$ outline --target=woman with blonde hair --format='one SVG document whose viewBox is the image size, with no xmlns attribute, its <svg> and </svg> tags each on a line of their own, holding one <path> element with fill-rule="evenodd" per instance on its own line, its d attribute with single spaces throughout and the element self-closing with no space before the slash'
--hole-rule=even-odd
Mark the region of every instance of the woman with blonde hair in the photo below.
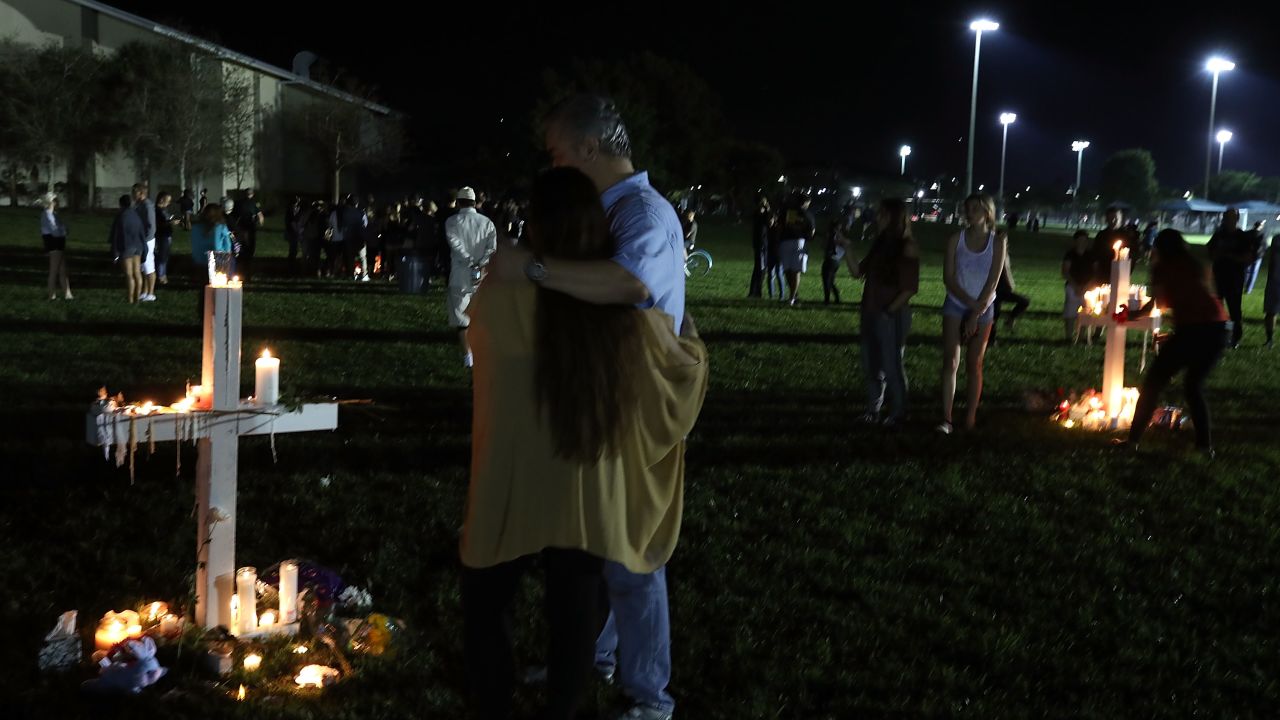
<svg viewBox="0 0 1280 720">
<path fill-rule="evenodd" d="M 549 718 L 564 720 L 574 717 L 591 677 L 596 640 L 604 621 L 601 599 L 604 562 L 617 562 L 633 573 L 651 573 L 662 567 L 674 552 L 682 517 L 685 437 L 693 427 L 707 389 L 706 351 L 687 316 L 679 337 L 672 317 L 656 308 L 590 304 L 526 280 L 487 276 L 473 299 L 470 342 L 474 353 L 472 460 L 465 522 L 460 546 L 468 691 L 475 715 L 486 719 L 510 716 L 514 678 L 510 618 L 521 575 L 540 556 L 545 570 L 545 605 L 549 628 L 548 662 Z M 595 183 L 577 169 L 562 167 L 545 172 L 534 184 L 527 227 L 530 246 L 536 257 L 580 261 L 608 260 L 617 250 Z"/>
<path fill-rule="evenodd" d="M 944 257 L 944 282 L 947 294 L 943 307 L 943 356 L 942 360 L 943 418 L 937 430 L 948 435 L 953 431 L 953 406 L 962 342 L 966 350 L 967 403 L 964 428 L 973 430 L 983 386 L 983 361 L 993 318 L 997 286 L 1007 255 L 1007 235 L 996 229 L 995 206 L 991 196 L 975 193 L 966 198 L 963 205 L 966 228 L 948 239 Z"/>
</svg>

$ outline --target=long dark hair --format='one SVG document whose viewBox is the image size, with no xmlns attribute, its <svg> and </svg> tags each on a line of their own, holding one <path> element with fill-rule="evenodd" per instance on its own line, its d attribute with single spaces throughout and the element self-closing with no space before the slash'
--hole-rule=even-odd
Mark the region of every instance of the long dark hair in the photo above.
<svg viewBox="0 0 1280 720">
<path fill-rule="evenodd" d="M 628 422 L 632 419 L 637 399 L 635 388 L 628 383 L 632 368 L 644 361 L 640 312 L 629 306 L 591 304 L 545 288 L 539 288 L 536 316 L 535 378 L 537 403 L 549 424 L 557 455 L 590 463 L 618 451 Z M 548 170 L 535 181 L 532 191 L 527 228 L 532 251 L 538 256 L 578 260 L 605 260 L 616 254 L 616 244 L 609 232 L 608 222 L 597 191 L 591 180 L 578 169 L 565 167 Z"/>
<path fill-rule="evenodd" d="M 910 216 L 905 202 L 898 198 L 885 198 L 880 203 L 877 218 L 884 217 L 888 220 L 884 230 L 878 233 L 868 254 L 869 259 L 878 263 L 896 263 L 903 255 L 907 247 L 912 241 Z"/>
<path fill-rule="evenodd" d="M 214 203 L 209 203 L 200 212 L 197 222 L 205 226 L 210 230 L 220 224 L 225 224 L 225 215 L 221 206 Z"/>
<path fill-rule="evenodd" d="M 1191 253 L 1189 245 L 1181 233 L 1175 229 L 1167 228 L 1158 233 L 1153 243 L 1156 259 L 1151 268 L 1151 277 L 1154 284 L 1162 284 L 1168 273 L 1168 268 L 1175 265 L 1179 265 L 1191 268 L 1196 277 L 1205 277 L 1204 265 Z"/>
</svg>

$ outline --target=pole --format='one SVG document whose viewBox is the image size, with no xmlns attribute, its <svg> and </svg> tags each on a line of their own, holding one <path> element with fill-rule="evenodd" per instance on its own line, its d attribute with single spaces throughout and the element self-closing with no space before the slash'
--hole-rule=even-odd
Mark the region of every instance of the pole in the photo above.
<svg viewBox="0 0 1280 720">
<path fill-rule="evenodd" d="M 1212 145 L 1214 141 L 1214 131 L 1217 89 L 1218 89 L 1219 72 L 1216 69 L 1213 73 L 1208 133 L 1209 141 L 1206 150 L 1206 161 L 1204 181 L 1204 196 L 1206 200 L 1209 198 L 1209 193 Z"/>
<path fill-rule="evenodd" d="M 998 195 L 1001 211 L 1003 214 L 1005 193 L 1004 189 L 1005 185 L 1005 173 L 1007 146 L 1007 141 L 1009 124 L 1004 122 L 1003 127 L 1002 149 L 1001 156 L 1001 165 Z"/>
<path fill-rule="evenodd" d="M 978 81 L 980 50 L 982 31 L 978 30 L 976 34 L 971 97 L 971 109 L 969 123 L 968 144 L 966 166 L 966 185 L 965 196 L 972 194 L 973 188 L 974 138 L 976 127 L 976 104 L 978 89 Z"/>
</svg>

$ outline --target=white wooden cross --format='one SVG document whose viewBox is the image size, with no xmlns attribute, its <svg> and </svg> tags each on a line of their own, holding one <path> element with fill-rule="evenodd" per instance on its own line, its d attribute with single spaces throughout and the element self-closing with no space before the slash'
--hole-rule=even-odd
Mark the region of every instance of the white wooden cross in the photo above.
<svg viewBox="0 0 1280 720">
<path fill-rule="evenodd" d="M 87 417 L 86 440 L 93 445 L 196 440 L 198 444 L 197 479 L 197 558 L 195 622 L 206 629 L 221 625 L 232 629 L 232 599 L 235 595 L 235 553 L 238 441 L 241 436 L 337 429 L 337 403 L 311 403 L 292 411 L 279 404 L 264 405 L 240 398 L 242 287 L 236 282 L 205 287 L 201 401 L 192 407 L 192 397 L 171 407 L 158 408 L 131 406 L 92 413 Z"/>
<path fill-rule="evenodd" d="M 1121 323 L 1115 321 L 1114 316 L 1122 305 L 1128 304 L 1131 310 L 1138 310 L 1136 299 L 1131 299 L 1130 267 L 1129 250 L 1117 242 L 1113 249 L 1110 280 L 1110 294 L 1099 314 L 1090 311 L 1087 300 L 1079 317 L 1081 325 L 1105 328 L 1105 342 L 1102 399 L 1108 427 L 1114 430 L 1118 427 L 1127 402 L 1131 406 L 1137 397 L 1125 398 L 1124 367 L 1127 331 L 1159 332 L 1162 317 L 1158 309 L 1149 316 Z"/>
</svg>

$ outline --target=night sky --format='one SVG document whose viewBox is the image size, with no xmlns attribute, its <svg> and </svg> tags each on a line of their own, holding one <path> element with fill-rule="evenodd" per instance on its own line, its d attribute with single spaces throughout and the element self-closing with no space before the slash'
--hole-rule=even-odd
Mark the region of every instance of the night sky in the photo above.
<svg viewBox="0 0 1280 720">
<path fill-rule="evenodd" d="M 421 151 L 465 153 L 492 133 L 498 117 L 529 114 L 540 89 L 538 72 L 576 58 L 619 57 L 645 50 L 689 63 L 720 94 L 729 120 L 740 137 L 772 143 L 793 163 L 833 163 L 872 172 L 896 173 L 898 145 L 911 144 L 910 175 L 963 175 L 973 47 L 968 21 L 983 15 L 1001 23 L 1000 31 L 983 34 L 974 183 L 995 187 L 999 166 L 1001 111 L 1018 113 L 1009 141 L 1008 188 L 1049 183 L 1067 188 L 1075 179 L 1072 139 L 1086 138 L 1084 185 L 1094 184 L 1106 155 L 1127 147 L 1145 147 L 1153 152 L 1163 187 L 1199 188 L 1205 155 L 1211 76 L 1202 65 L 1215 52 L 1235 60 L 1238 69 L 1221 77 L 1217 126 L 1234 130 L 1224 167 L 1280 176 L 1280 74 L 1280 36 L 1267 5 L 1221 2 L 1181 11 L 1173 3 L 847 3 L 836 11 L 815 3 L 778 3 L 775 10 L 747 10 L 745 3 L 428 3 L 431 21 L 410 20 L 399 1 L 364 0 L 342 14 L 318 13 L 316 3 L 221 0 L 215 4 L 118 0 L 113 5 L 160 22 L 173 21 L 239 51 L 288 69 L 296 52 L 308 49 L 380 86 L 384 101 L 411 115 Z"/>
</svg>

